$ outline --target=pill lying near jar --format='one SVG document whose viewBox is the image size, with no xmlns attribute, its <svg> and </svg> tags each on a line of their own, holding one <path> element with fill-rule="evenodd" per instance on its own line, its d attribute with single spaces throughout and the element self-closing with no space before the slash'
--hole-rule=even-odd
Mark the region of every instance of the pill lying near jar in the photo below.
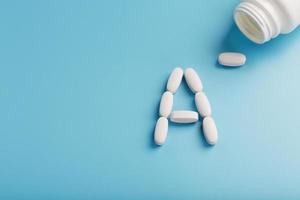
<svg viewBox="0 0 300 200">
<path fill-rule="evenodd" d="M 246 62 L 246 56 L 244 54 L 235 52 L 223 52 L 225 53 L 221 53 L 218 58 L 218 61 L 220 65 L 231 67 L 236 67 L 244 65 Z"/>
</svg>

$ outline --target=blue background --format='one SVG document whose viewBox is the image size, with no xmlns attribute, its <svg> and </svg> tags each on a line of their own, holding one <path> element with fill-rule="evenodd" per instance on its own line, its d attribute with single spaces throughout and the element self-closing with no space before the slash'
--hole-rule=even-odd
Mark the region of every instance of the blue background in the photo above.
<svg viewBox="0 0 300 200">
<path fill-rule="evenodd" d="M 300 125 L 299 121 L 300 83 L 300 29 L 263 45 L 257 45 L 247 40 L 235 27 L 232 18 L 232 12 L 238 0 L 212 0 L 208 1 L 194 0 L 151 0 L 49 1 L 2 1 L 0 8 L 0 121 L 0 199 L 200 199 L 300 199 L 300 169 Z M 168 137 L 164 147 L 156 147 L 153 143 L 153 131 L 158 115 L 158 105 L 169 74 L 175 66 L 194 67 L 201 76 L 205 90 L 211 102 L 219 133 L 219 143 L 214 147 L 207 147 L 200 129 L 201 123 L 183 126 L 170 124 Z M 233 69 L 224 68 L 216 64 L 216 58 L 221 51 L 240 51 L 247 55 L 248 61 L 245 66 Z M 174 109 L 195 109 L 192 94 L 184 83 L 175 96 Z"/>
</svg>

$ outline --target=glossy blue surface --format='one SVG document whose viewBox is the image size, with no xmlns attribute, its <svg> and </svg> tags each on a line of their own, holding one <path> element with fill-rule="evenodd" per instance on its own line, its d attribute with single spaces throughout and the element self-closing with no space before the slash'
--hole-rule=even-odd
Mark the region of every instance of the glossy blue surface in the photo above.
<svg viewBox="0 0 300 200">
<path fill-rule="evenodd" d="M 0 199 L 206 199 L 300 199 L 300 169 L 299 121 L 300 83 L 300 29 L 286 36 L 282 36 L 265 45 L 255 45 L 242 36 L 232 22 L 232 12 L 238 0 L 218 1 L 181 0 L 143 1 L 138 0 L 62 1 L 30 1 L 4 1 L 0 7 L 0 114 Z M 200 75 L 213 108 L 213 114 L 219 130 L 219 143 L 213 148 L 207 146 L 200 131 L 201 123 L 182 126 L 171 124 L 166 144 L 159 148 L 152 143 L 153 132 L 158 114 L 158 104 L 169 74 L 175 66 L 193 66 Z M 221 51 L 241 51 L 247 55 L 248 61 L 244 67 L 227 69 L 216 64 L 216 58 Z M 192 94 L 183 83 L 175 97 L 175 109 L 195 109 Z"/>
</svg>

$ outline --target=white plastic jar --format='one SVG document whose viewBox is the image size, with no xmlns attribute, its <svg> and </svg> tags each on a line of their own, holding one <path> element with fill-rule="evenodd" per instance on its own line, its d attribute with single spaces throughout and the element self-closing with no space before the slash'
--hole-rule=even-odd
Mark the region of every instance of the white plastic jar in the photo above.
<svg viewBox="0 0 300 200">
<path fill-rule="evenodd" d="M 234 12 L 234 19 L 237 25 L 243 34 L 251 40 L 255 42 L 261 44 L 266 42 L 273 38 L 277 37 L 280 34 L 285 34 L 289 33 L 295 29 L 296 27 L 300 25 L 300 0 L 242 0 L 240 4 L 236 8 Z"/>
</svg>

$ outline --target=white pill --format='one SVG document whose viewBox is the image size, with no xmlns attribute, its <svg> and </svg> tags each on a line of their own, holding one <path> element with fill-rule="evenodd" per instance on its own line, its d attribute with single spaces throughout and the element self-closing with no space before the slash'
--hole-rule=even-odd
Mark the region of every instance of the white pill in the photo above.
<svg viewBox="0 0 300 200">
<path fill-rule="evenodd" d="M 154 140 L 157 145 L 162 145 L 164 144 L 167 137 L 168 131 L 168 122 L 167 118 L 163 117 L 160 117 L 157 121 L 155 128 L 154 136 Z"/>
<path fill-rule="evenodd" d="M 211 106 L 209 101 L 207 97 L 204 92 L 198 92 L 197 94 L 196 92 L 195 98 L 195 102 L 197 109 L 199 113 L 202 117 L 206 117 L 211 115 Z"/>
<path fill-rule="evenodd" d="M 187 68 L 184 75 L 187 83 L 190 89 L 195 93 L 202 91 L 203 88 L 202 83 L 197 73 L 194 69 L 190 68 Z"/>
<path fill-rule="evenodd" d="M 179 87 L 181 83 L 183 75 L 183 69 L 178 67 L 174 69 L 170 75 L 168 79 L 167 86 L 167 90 L 173 93 L 175 93 Z"/>
<path fill-rule="evenodd" d="M 170 119 L 172 122 L 179 123 L 193 123 L 197 121 L 198 121 L 198 113 L 193 111 L 173 111 L 171 114 Z"/>
<path fill-rule="evenodd" d="M 235 67 L 240 66 L 245 64 L 246 60 L 246 56 L 244 54 L 233 52 L 224 52 L 219 55 L 218 60 L 219 64 L 222 65 L 226 66 Z"/>
<path fill-rule="evenodd" d="M 217 143 L 218 137 L 217 128 L 215 123 L 213 119 L 214 118 L 209 117 L 205 117 L 203 121 L 203 130 L 204 136 L 208 144 L 213 145 L 215 145 Z"/>
<path fill-rule="evenodd" d="M 160 104 L 159 112 L 160 116 L 167 117 L 169 116 L 172 110 L 173 102 L 173 94 L 170 92 L 168 91 L 163 94 L 161 99 Z"/>
</svg>

